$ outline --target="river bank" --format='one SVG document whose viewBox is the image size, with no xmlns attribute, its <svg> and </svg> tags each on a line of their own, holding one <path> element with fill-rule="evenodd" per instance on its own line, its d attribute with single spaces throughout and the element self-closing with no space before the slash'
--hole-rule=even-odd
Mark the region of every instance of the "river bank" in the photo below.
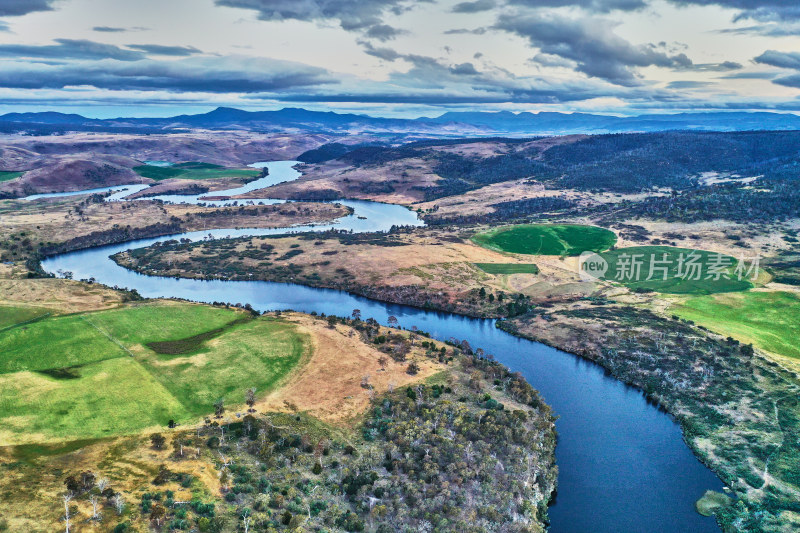
<svg viewBox="0 0 800 533">
<path fill-rule="evenodd" d="M 779 411 L 787 410 L 791 418 L 800 410 L 783 399 L 797 392 L 796 378 L 747 346 L 716 336 L 683 320 L 671 319 L 634 306 L 586 301 L 554 302 L 496 323 L 499 328 L 513 335 L 544 343 L 597 363 L 619 380 L 642 391 L 648 400 L 669 412 L 680 423 L 686 443 L 701 461 L 717 472 L 742 502 L 736 506 L 724 509 L 719 514 L 721 522 L 730 529 L 759 515 L 758 530 L 779 532 L 781 525 L 794 519 L 796 491 L 789 482 L 797 452 L 790 447 L 782 448 L 786 431 L 795 432 L 793 423 L 781 427 Z M 331 276 L 304 277 L 302 268 L 263 266 L 275 244 L 286 239 L 271 238 L 207 243 L 168 243 L 115 255 L 111 258 L 120 265 L 146 275 L 203 279 L 208 265 L 217 276 L 228 280 L 262 279 L 274 282 L 295 282 L 306 286 L 342 289 L 380 301 L 430 309 L 430 292 L 417 286 L 402 288 L 358 283 L 339 268 L 339 282 Z M 467 316 L 474 315 L 476 302 L 485 302 L 474 289 L 471 299 L 450 299 L 436 293 L 446 303 L 437 309 Z M 398 247 L 400 238 L 383 238 L 388 250 Z M 300 249 L 295 239 L 274 254 Z M 774 405 L 775 419 L 770 421 L 771 401 Z M 766 466 L 771 457 L 774 462 L 771 472 Z M 242 256 L 254 259 L 251 263 L 241 262 Z"/>
<path fill-rule="evenodd" d="M 556 452 L 559 469 L 559 494 L 549 511 L 552 533 L 581 531 L 641 533 L 684 531 L 704 532 L 719 531 L 714 521 L 696 513 L 694 504 L 708 489 L 722 491 L 721 481 L 695 458 L 684 442 L 678 424 L 644 400 L 641 394 L 606 374 L 602 368 L 579 357 L 507 334 L 495 327 L 495 322 L 383 303 L 339 291 L 311 288 L 303 285 L 250 281 L 196 280 L 146 276 L 124 269 L 110 260 L 108 256 L 170 240 L 201 240 L 231 237 L 277 235 L 288 229 L 224 229 L 182 234 L 84 250 L 51 257 L 42 262 L 46 272 L 69 271 L 78 279 L 95 278 L 98 283 L 135 289 L 145 298 L 173 297 L 202 302 L 231 302 L 249 304 L 258 311 L 294 309 L 302 312 L 350 317 L 355 308 L 362 314 L 386 325 L 393 316 L 404 329 L 417 328 L 440 340 L 464 340 L 475 349 L 480 348 L 523 377 L 540 392 L 558 416 L 559 443 Z M 393 227 L 422 225 L 415 213 L 399 206 L 361 201 L 341 201 L 356 212 L 329 225 L 290 228 L 294 231 L 386 232 Z"/>
</svg>

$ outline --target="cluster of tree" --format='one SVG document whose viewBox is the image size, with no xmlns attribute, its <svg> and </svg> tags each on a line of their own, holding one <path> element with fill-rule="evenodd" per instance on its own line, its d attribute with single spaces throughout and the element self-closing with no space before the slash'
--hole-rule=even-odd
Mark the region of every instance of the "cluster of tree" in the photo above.
<svg viewBox="0 0 800 533">
<path fill-rule="evenodd" d="M 486 357 L 464 355 L 470 346 L 457 343 L 450 351 L 456 362 L 441 383 L 401 388 L 374 399 L 372 407 L 356 436 L 342 440 L 322 431 L 311 419 L 293 415 L 248 416 L 232 424 L 212 422 L 201 430 L 206 445 L 219 455 L 223 501 L 212 514 L 220 531 L 334 530 L 387 532 L 423 530 L 471 532 L 499 531 L 544 532 L 548 502 L 555 487 L 556 471 L 553 452 L 555 444 L 554 417 L 525 379 Z M 381 335 L 376 322 L 357 318 L 342 319 L 374 339 Z M 183 519 L 197 524 L 200 531 L 210 531 L 211 521 L 200 523 L 203 517 L 191 512 Z M 168 494 L 145 498 L 169 511 L 171 502 Z M 157 516 L 179 530 L 174 510 Z M 430 357 L 439 357 L 441 352 L 433 342 L 423 341 Z M 146 510 L 152 519 L 156 504 L 150 503 Z M 385 343 L 399 342 L 394 334 L 388 334 Z"/>
<path fill-rule="evenodd" d="M 792 131 L 768 132 L 674 132 L 598 135 L 572 142 L 558 143 L 545 147 L 533 146 L 501 140 L 508 153 L 486 157 L 479 157 L 436 150 L 447 141 L 431 141 L 412 143 L 397 147 L 372 147 L 356 149 L 341 158 L 354 166 L 376 165 L 411 157 L 427 159 L 436 173 L 442 178 L 434 186 L 422 188 L 428 200 L 459 194 L 493 183 L 531 177 L 552 187 L 594 191 L 633 193 L 662 188 L 683 191 L 702 189 L 701 174 L 712 172 L 743 177 L 760 176 L 768 183 L 786 183 L 796 181 L 800 167 L 797 161 L 800 132 Z M 771 217 L 776 211 L 787 212 L 796 207 L 794 200 L 786 199 L 787 205 L 762 212 Z M 750 192 L 743 195 L 756 211 L 767 205 Z M 778 185 L 776 195 L 783 198 L 788 191 Z M 738 198 L 731 197 L 722 201 L 732 206 Z M 512 207 L 510 218 L 525 207 Z M 480 140 L 459 140 L 454 142 L 462 144 Z M 655 203 L 652 208 L 665 208 L 663 203 Z M 717 199 L 707 198 L 710 204 Z M 727 192 L 723 188 L 716 195 Z"/>
<path fill-rule="evenodd" d="M 767 259 L 765 265 L 773 275 L 773 282 L 800 286 L 800 253 L 793 251 L 782 251 L 775 256 Z"/>
<path fill-rule="evenodd" d="M 664 219 L 671 221 L 689 222 L 720 219 L 742 222 L 768 222 L 793 218 L 800 212 L 800 191 L 797 180 L 795 176 L 791 180 L 762 178 L 748 186 L 730 183 L 701 188 L 669 196 L 654 196 L 639 202 L 626 203 L 612 215 L 604 217 L 609 220 L 627 216 L 635 216 Z"/>
<path fill-rule="evenodd" d="M 125 496 L 112 488 L 108 479 L 104 478 L 98 478 L 93 472 L 85 471 L 77 475 L 69 475 L 64 480 L 65 492 L 61 494 L 60 502 L 63 506 L 63 519 L 66 533 L 70 532 L 73 525 L 79 520 L 87 520 L 99 523 L 103 518 L 104 509 L 112 509 L 115 516 L 122 515 L 126 508 Z M 91 511 L 89 517 L 81 516 L 77 503 L 80 499 L 88 501 Z"/>
</svg>

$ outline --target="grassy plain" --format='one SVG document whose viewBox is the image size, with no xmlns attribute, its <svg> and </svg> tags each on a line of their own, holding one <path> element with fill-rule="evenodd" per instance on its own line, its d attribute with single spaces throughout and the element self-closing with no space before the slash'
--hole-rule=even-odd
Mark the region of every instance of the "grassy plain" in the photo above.
<svg viewBox="0 0 800 533">
<path fill-rule="evenodd" d="M 0 182 L 9 181 L 17 178 L 23 175 L 25 172 L 15 171 L 0 171 Z"/>
<path fill-rule="evenodd" d="M 228 168 L 216 165 L 203 163 L 183 163 L 167 167 L 162 167 L 151 165 L 143 165 L 135 167 L 133 170 L 143 177 L 153 179 L 158 181 L 168 179 L 174 179 L 201 180 L 228 177 L 244 177 L 246 178 L 259 176 L 261 171 L 257 169 Z"/>
<path fill-rule="evenodd" d="M 107 311 L 47 318 L 0 332 L 0 423 L 4 429 L 0 434 L 1 444 L 39 443 L 127 434 L 153 426 L 164 426 L 171 419 L 184 423 L 213 411 L 213 404 L 222 397 L 230 405 L 242 404 L 246 388 L 254 387 L 264 396 L 298 365 L 310 346 L 307 334 L 300 334 L 293 325 L 276 318 L 251 319 L 241 311 L 168 301 L 131 305 Z M 180 356 L 160 354 L 146 347 L 148 343 L 181 340 L 210 330 L 221 330 L 214 338 L 195 344 Z"/>
<path fill-rule="evenodd" d="M 24 307 L 18 306 L 0 305 L 0 332 L 15 325 L 25 323 L 47 315 L 49 311 L 45 309 L 37 307 Z"/>
<path fill-rule="evenodd" d="M 797 339 L 800 335 L 800 297 L 794 293 L 784 292 L 774 292 L 751 291 L 742 293 L 731 293 L 691 297 L 670 310 L 682 318 L 694 321 L 719 333 L 756 346 L 766 351 L 783 356 L 800 359 L 800 348 L 797 344 Z"/>
<path fill-rule="evenodd" d="M 488 274 L 497 275 L 524 274 L 536 274 L 539 272 L 539 268 L 534 264 L 496 263 L 475 263 L 476 266 Z"/>
<path fill-rule="evenodd" d="M 743 291 L 750 289 L 753 285 L 748 279 L 747 272 L 743 271 L 741 280 L 735 271 L 739 261 L 733 257 L 709 251 L 663 246 L 634 246 L 604 252 L 600 254 L 608 263 L 609 268 L 603 279 L 616 281 L 632 289 L 647 289 L 662 293 L 683 294 L 707 294 Z M 716 264 L 719 268 L 719 276 L 714 268 Z"/>
<path fill-rule="evenodd" d="M 563 255 L 568 256 L 579 255 L 585 251 L 601 252 L 608 249 L 616 243 L 616 235 L 611 231 L 594 226 L 574 225 L 570 224 L 552 225 L 525 225 L 496 228 L 474 236 L 472 240 L 483 247 L 504 252 L 532 255 Z"/>
</svg>

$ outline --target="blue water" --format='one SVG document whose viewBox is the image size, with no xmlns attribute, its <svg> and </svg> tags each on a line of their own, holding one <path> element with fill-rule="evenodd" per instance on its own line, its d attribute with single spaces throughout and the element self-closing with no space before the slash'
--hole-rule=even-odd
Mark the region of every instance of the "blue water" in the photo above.
<svg viewBox="0 0 800 533">
<path fill-rule="evenodd" d="M 386 325 L 388 315 L 396 316 L 403 327 L 417 326 L 439 340 L 466 339 L 473 346 L 482 348 L 515 371 L 520 371 L 560 416 L 557 425 L 559 439 L 556 453 L 559 470 L 558 495 L 550 510 L 552 533 L 634 533 L 719 532 L 715 522 L 694 512 L 694 503 L 707 489 L 722 490 L 722 482 L 695 458 L 682 439 L 680 429 L 671 417 L 646 402 L 641 393 L 606 375 L 601 367 L 575 356 L 541 344 L 514 337 L 495 328 L 495 322 L 377 302 L 338 291 L 312 288 L 299 285 L 252 281 L 193 280 L 143 276 L 120 267 L 108 258 L 110 254 L 174 238 L 201 238 L 286 233 L 286 229 L 268 230 L 258 229 L 232 230 L 224 229 L 143 240 L 63 254 L 43 261 L 43 266 L 48 272 L 71 271 L 76 279 L 94 278 L 104 284 L 137 289 L 144 297 L 175 297 L 204 302 L 248 303 L 260 311 L 289 309 L 346 316 L 356 309 Z M 292 231 L 338 228 L 360 232 L 386 230 L 393 225 L 421 225 L 415 213 L 399 206 L 361 201 L 342 201 L 356 210 L 353 215 L 340 219 L 335 225 L 297 226 Z M 291 177 L 290 168 L 270 165 L 270 175 L 286 171 L 285 177 Z"/>
<path fill-rule="evenodd" d="M 101 194 L 111 192 L 118 192 L 123 194 L 115 195 L 115 199 L 123 197 L 148 187 L 148 185 L 134 184 L 129 184 L 125 185 L 121 185 L 68 192 L 34 194 L 21 199 L 25 201 L 32 201 L 40 199 L 66 197 L 93 194 Z"/>
</svg>

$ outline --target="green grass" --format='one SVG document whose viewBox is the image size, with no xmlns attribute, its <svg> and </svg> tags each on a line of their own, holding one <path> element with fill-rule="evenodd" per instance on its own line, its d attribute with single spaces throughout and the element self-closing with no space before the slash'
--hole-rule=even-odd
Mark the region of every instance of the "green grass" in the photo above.
<svg viewBox="0 0 800 533">
<path fill-rule="evenodd" d="M 14 326 L 18 324 L 26 323 L 48 314 L 50 310 L 34 307 L 21 307 L 0 305 L 0 331 Z"/>
<path fill-rule="evenodd" d="M 49 318 L 0 332 L 0 443 L 24 444 L 104 437 L 135 432 L 147 427 L 165 425 L 171 419 L 185 423 L 212 412 L 214 401 L 224 397 L 228 405 L 242 405 L 246 388 L 255 387 L 261 395 L 271 390 L 300 362 L 310 345 L 307 337 L 299 333 L 293 325 L 275 318 L 252 318 L 239 311 L 192 304 L 148 303 L 107 311 Z M 171 343 L 181 347 L 180 354 L 160 354 L 146 347 L 154 343 Z"/>
<path fill-rule="evenodd" d="M 473 241 L 484 247 L 503 252 L 533 255 L 564 255 L 568 256 L 579 255 L 586 251 L 600 252 L 608 249 L 614 245 L 617 239 L 614 233 L 606 229 L 593 226 L 577 225 L 518 225 L 514 226 L 497 228 L 474 236 Z"/>
<path fill-rule="evenodd" d="M 709 517 L 713 515 L 715 511 L 723 507 L 730 505 L 732 501 L 731 498 L 724 494 L 710 490 L 707 490 L 702 498 L 697 501 L 695 505 L 697 510 L 701 515 Z"/>
<path fill-rule="evenodd" d="M 486 273 L 496 275 L 519 274 L 537 274 L 539 271 L 538 267 L 534 264 L 493 263 L 475 263 L 476 266 Z"/>
<path fill-rule="evenodd" d="M 800 335 L 800 297 L 792 293 L 784 292 L 754 292 L 750 292 L 691 297 L 681 304 L 673 307 L 671 311 L 682 318 L 693 321 L 723 335 L 730 336 L 746 343 L 751 343 L 764 350 L 781 355 L 800 359 L 800 345 L 796 342 Z"/>
<path fill-rule="evenodd" d="M 25 173 L 21 171 L 0 171 L 0 182 L 9 181 L 17 178 L 23 175 Z"/>
<path fill-rule="evenodd" d="M 298 335 L 294 326 L 273 318 L 264 318 L 235 325 L 219 336 L 196 350 L 180 356 L 153 354 L 143 358 L 142 363 L 161 384 L 191 413 L 199 416 L 213 411 L 213 403 L 223 396 L 228 404 L 242 404 L 246 389 L 255 386 L 260 393 L 271 389 L 299 363 L 308 346 L 306 338 Z"/>
<path fill-rule="evenodd" d="M 609 268 L 603 277 L 607 280 L 615 281 L 632 289 L 642 289 L 674 294 L 707 294 L 744 291 L 753 287 L 745 275 L 740 281 L 735 271 L 738 262 L 735 258 L 706 251 L 664 246 L 636 246 L 604 252 L 599 255 L 608 262 Z M 725 274 L 718 277 L 710 268 L 719 258 L 729 266 L 724 268 Z M 701 265 L 698 280 L 696 272 L 688 268 L 690 254 L 694 254 L 692 263 Z M 666 280 L 664 271 L 659 267 L 666 267 Z M 637 271 L 632 265 L 640 265 Z"/>
<path fill-rule="evenodd" d="M 151 165 L 141 165 L 133 168 L 133 170 L 144 177 L 156 180 L 163 180 L 173 178 L 197 180 L 212 179 L 226 177 L 240 177 L 249 178 L 259 176 L 261 171 L 257 169 L 250 169 L 228 168 L 206 163 L 191 162 L 174 165 L 169 167 L 162 167 Z"/>
<path fill-rule="evenodd" d="M 0 410 L 3 430 L 8 430 L 27 442 L 43 442 L 61 439 L 66 440 L 92 438 L 129 433 L 155 425 L 165 425 L 170 419 L 187 420 L 188 413 L 179 400 L 170 394 L 145 368 L 132 358 L 128 357 L 97 362 L 80 367 L 80 379 L 59 380 L 41 374 L 24 372 L 0 376 Z"/>
<path fill-rule="evenodd" d="M 0 374 L 28 370 L 33 371 L 77 366 L 128 355 L 120 345 L 141 344 L 156 341 L 176 340 L 217 328 L 236 320 L 240 314 L 230 310 L 197 305 L 178 305 L 148 304 L 94 313 L 55 317 L 6 330 L 0 336 Z"/>
</svg>

